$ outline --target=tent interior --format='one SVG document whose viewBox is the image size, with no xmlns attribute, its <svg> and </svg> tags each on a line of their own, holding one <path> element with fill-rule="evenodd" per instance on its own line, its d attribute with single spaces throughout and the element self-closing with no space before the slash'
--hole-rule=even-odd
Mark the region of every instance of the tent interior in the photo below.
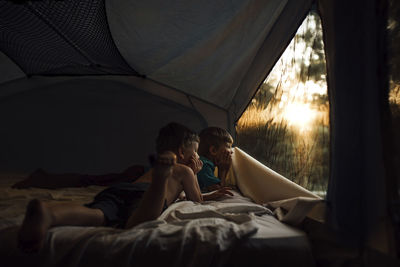
<svg viewBox="0 0 400 267">
<path fill-rule="evenodd" d="M 148 164 L 147 156 L 154 153 L 156 136 L 161 127 L 171 121 L 181 123 L 198 132 L 208 126 L 218 126 L 227 129 L 235 138 L 235 125 L 258 89 L 289 43 L 310 9 L 318 10 L 321 18 L 324 36 L 330 109 L 330 174 L 323 222 L 310 219 L 301 225 L 311 241 L 317 266 L 361 266 L 374 266 L 384 262 L 389 266 L 398 264 L 400 253 L 400 224 L 398 152 L 395 146 L 387 101 L 388 87 L 386 32 L 388 1 L 366 0 L 347 1 L 341 0 L 270 0 L 162 1 L 158 0 L 112 1 L 105 0 L 61 1 L 15 1 L 0 1 L 0 173 L 29 173 L 40 167 L 53 172 L 69 172 L 99 174 L 117 172 L 133 164 Z"/>
</svg>

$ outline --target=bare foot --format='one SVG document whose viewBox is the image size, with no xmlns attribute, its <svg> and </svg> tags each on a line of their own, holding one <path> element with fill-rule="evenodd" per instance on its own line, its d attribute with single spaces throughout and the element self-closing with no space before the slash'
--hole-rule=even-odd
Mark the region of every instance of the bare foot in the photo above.
<svg viewBox="0 0 400 267">
<path fill-rule="evenodd" d="M 22 181 L 18 182 L 13 185 L 12 184 L 12 188 L 16 188 L 21 189 L 21 188 L 38 187 L 43 187 L 44 184 L 45 186 L 48 179 L 47 178 L 48 173 L 41 169 L 37 169 L 32 173 L 25 179 Z"/>
<path fill-rule="evenodd" d="M 37 199 L 29 201 L 26 212 L 24 220 L 20 228 L 18 236 L 18 246 L 20 250 L 26 253 L 30 253 L 37 252 L 41 249 L 43 245 L 44 239 L 46 237 L 47 231 L 51 224 L 52 218 L 51 214 L 46 204 Z"/>
<path fill-rule="evenodd" d="M 166 180 L 166 179 L 172 175 L 173 167 L 176 163 L 177 162 L 177 158 L 175 154 L 173 152 L 169 151 L 165 151 L 157 155 L 157 156 L 154 163 L 153 176 L 153 180 L 157 182 L 161 182 Z"/>
</svg>

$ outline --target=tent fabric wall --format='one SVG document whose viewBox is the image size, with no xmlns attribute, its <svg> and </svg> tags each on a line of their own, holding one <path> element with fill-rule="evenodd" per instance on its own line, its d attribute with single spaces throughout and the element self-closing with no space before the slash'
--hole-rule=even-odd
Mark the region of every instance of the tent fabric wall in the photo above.
<svg viewBox="0 0 400 267">
<path fill-rule="evenodd" d="M 206 126 L 219 126 L 230 130 L 234 134 L 234 124 L 239 115 L 236 108 L 243 109 L 258 85 L 260 77 L 265 77 L 269 70 L 254 64 L 257 54 L 272 54 L 276 56 L 264 58 L 266 66 L 272 66 L 294 33 L 311 4 L 312 0 L 255 0 L 237 1 L 219 0 L 207 4 L 197 1 L 161 1 L 157 0 L 115 1 L 40 2 L 2 3 L 0 22 L 1 49 L 11 60 L 1 64 L 2 68 L 27 59 L 25 53 L 16 53 L 15 47 L 20 47 L 20 51 L 42 51 L 30 58 L 29 65 L 22 68 L 29 77 L 2 83 L 0 87 L 1 115 L 0 146 L 4 148 L 0 169 L 14 168 L 29 169 L 43 167 L 60 171 L 64 170 L 94 172 L 119 170 L 132 162 L 142 163 L 154 144 L 155 135 L 162 124 L 172 120 L 184 123 L 196 130 Z M 257 82 L 246 83 L 243 95 L 238 90 L 242 80 L 248 73 L 257 73 Z M 99 50 L 101 39 L 96 33 L 104 33 L 106 44 L 112 39 L 116 45 L 104 47 L 105 64 Z M 133 132 L 143 147 L 136 151 L 140 160 L 132 156 L 130 151 L 134 148 L 131 137 Z M 109 154 L 116 154 L 119 148 L 125 151 L 108 163 Z M 59 14 L 64 4 L 69 4 L 69 14 Z M 58 160 L 53 156 L 56 152 L 55 148 L 66 155 Z M 123 126 L 112 129 L 108 126 L 121 122 Z M 93 6 L 93 12 L 86 16 L 88 10 L 79 10 Z M 74 155 L 73 160 L 55 164 Z M 103 104 L 106 98 L 112 99 L 113 103 Z M 11 16 L 12 11 L 18 11 L 19 17 Z M 89 55 L 92 61 L 84 60 L 83 55 Z M 108 21 L 110 36 L 104 25 Z M 69 50 L 74 56 L 64 57 Z M 135 69 L 143 76 L 135 76 Z M 40 76 L 44 73 L 57 77 Z M 136 99 L 136 94 L 147 96 Z M 97 141 L 89 140 L 92 134 Z M 106 75 L 115 73 L 131 75 Z M 97 49 L 91 50 L 91 42 Z M 71 118 L 69 124 L 62 121 Z M 50 105 L 58 111 L 53 113 Z M 148 118 L 146 122 L 139 115 Z M 134 125 L 141 129 L 134 131 Z M 117 139 L 118 134 L 126 136 Z M 158 96 L 166 102 L 158 101 Z M 48 35 L 55 38 L 43 38 Z M 116 58 L 109 58 L 112 53 Z M 15 46 L 10 45 L 13 39 Z"/>
<path fill-rule="evenodd" d="M 27 79 L 30 85 L 34 84 L 34 90 L 21 90 L 23 80 L 18 83 L 7 84 L 7 87 L 16 86 L 21 89 L 18 93 L 3 95 L 0 100 L 0 119 L 2 126 L 0 130 L 0 170 L 8 170 L 31 171 L 39 167 L 58 172 L 105 173 L 112 171 L 121 171 L 133 164 L 141 164 L 148 165 L 147 156 L 155 152 L 155 141 L 159 128 L 172 120 L 186 125 L 194 130 L 198 131 L 207 126 L 207 122 L 199 113 L 188 107 L 134 88 L 131 84 L 112 79 L 79 77 L 71 78 L 47 78 L 45 83 L 41 77 Z"/>
<path fill-rule="evenodd" d="M 363 245 L 369 236 L 385 218 L 387 207 L 385 201 L 385 174 L 381 129 L 382 122 L 381 118 L 382 113 L 381 104 L 384 100 L 381 92 L 385 90 L 382 81 L 383 77 L 379 75 L 381 58 L 384 58 L 385 48 L 379 46 L 381 36 L 379 33 L 385 30 L 385 23 L 383 14 L 379 13 L 379 1 L 372 0 L 364 1 L 356 1 L 320 0 L 319 4 L 323 28 L 326 53 L 331 122 L 331 175 L 327 195 L 330 222 L 349 244 L 358 245 Z"/>
<path fill-rule="evenodd" d="M 0 50 L 0 74 L 1 72 L 0 79 L 0 84 L 17 79 L 26 77 L 25 73 L 8 57 L 3 53 Z"/>
<path fill-rule="evenodd" d="M 241 81 L 234 97 L 229 107 L 230 115 L 236 121 L 238 120 L 246 108 L 261 84 L 266 78 L 295 34 L 298 28 L 301 24 L 308 13 L 314 1 L 310 0 L 308 1 L 288 1 L 281 13 L 279 17 L 277 17 L 274 25 L 264 40 L 257 53 L 248 68 L 244 70 L 245 74 Z"/>
</svg>

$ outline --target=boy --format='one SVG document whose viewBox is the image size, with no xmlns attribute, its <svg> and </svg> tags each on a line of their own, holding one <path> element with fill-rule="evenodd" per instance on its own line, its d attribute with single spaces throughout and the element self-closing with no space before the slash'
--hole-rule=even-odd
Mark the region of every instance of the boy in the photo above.
<svg viewBox="0 0 400 267">
<path fill-rule="evenodd" d="M 217 127 L 209 127 L 202 130 L 200 134 L 200 140 L 199 151 L 200 159 L 203 163 L 203 168 L 197 175 L 200 188 L 204 192 L 215 190 L 225 186 L 225 180 L 232 163 L 232 149 L 233 139 L 229 132 L 224 129 Z M 218 168 L 218 177 L 215 177 L 214 173 L 216 165 Z"/>
<path fill-rule="evenodd" d="M 47 232 L 50 227 L 62 225 L 96 226 L 112 226 L 129 228 L 146 221 L 156 219 L 166 207 L 177 199 L 183 189 L 188 200 L 199 202 L 204 201 L 197 182 L 196 175 L 202 166 L 197 154 L 199 136 L 184 126 L 176 123 L 171 123 L 160 130 L 156 143 L 157 156 L 153 169 L 132 183 L 122 183 L 114 185 L 97 194 L 93 202 L 85 205 L 58 203 L 48 203 L 35 199 L 29 202 L 23 222 L 19 232 L 19 247 L 26 252 L 36 252 L 40 250 Z M 229 191 L 220 190 L 215 194 L 207 196 L 208 199 L 214 199 L 222 195 L 232 195 Z"/>
</svg>

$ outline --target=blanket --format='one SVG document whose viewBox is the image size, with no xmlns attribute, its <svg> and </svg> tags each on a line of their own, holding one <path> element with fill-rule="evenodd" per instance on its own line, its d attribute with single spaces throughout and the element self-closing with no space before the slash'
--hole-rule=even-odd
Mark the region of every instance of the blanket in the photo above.
<svg viewBox="0 0 400 267">
<path fill-rule="evenodd" d="M 143 266 L 163 265 L 172 266 L 262 266 L 266 255 L 270 261 L 291 263 L 295 262 L 300 266 L 313 266 L 313 260 L 310 246 L 306 234 L 300 230 L 279 222 L 272 214 L 271 210 L 264 206 L 255 203 L 235 190 L 233 197 L 226 197 L 217 201 L 209 201 L 201 204 L 188 201 L 176 202 L 166 209 L 157 220 L 144 223 L 128 230 L 124 230 L 107 227 L 91 227 L 63 226 L 51 228 L 48 232 L 43 249 L 38 254 L 24 254 L 17 249 L 17 237 L 19 226 L 22 220 L 26 204 L 33 197 L 55 201 L 85 203 L 104 187 L 90 186 L 86 188 L 42 189 L 13 189 L 8 186 L 14 183 L 16 179 L 3 179 L 0 188 L 0 250 L 1 266 Z"/>
<path fill-rule="evenodd" d="M 266 205 L 275 210 L 275 214 L 280 221 L 294 225 L 300 224 L 306 216 L 321 222 L 324 221 L 325 211 L 325 201 L 317 195 L 300 186 L 261 163 L 237 147 L 235 147 L 232 159 L 232 167 L 228 173 L 227 182 L 238 187 L 242 194 L 257 203 Z"/>
</svg>

